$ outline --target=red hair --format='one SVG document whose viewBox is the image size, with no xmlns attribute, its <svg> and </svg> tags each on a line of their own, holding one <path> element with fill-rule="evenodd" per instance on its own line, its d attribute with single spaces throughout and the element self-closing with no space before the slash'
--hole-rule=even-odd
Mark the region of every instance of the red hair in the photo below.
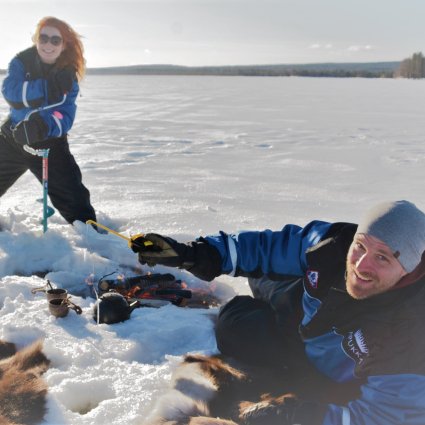
<svg viewBox="0 0 425 425">
<path fill-rule="evenodd" d="M 76 72 L 79 81 L 82 79 L 85 73 L 85 65 L 84 50 L 80 35 L 72 29 L 70 25 L 60 19 L 53 17 L 44 17 L 38 22 L 35 33 L 32 39 L 35 44 L 39 37 L 42 28 L 49 26 L 53 27 L 59 30 L 63 39 L 64 49 L 56 62 L 56 67 L 60 69 L 70 66 L 74 68 Z"/>
</svg>

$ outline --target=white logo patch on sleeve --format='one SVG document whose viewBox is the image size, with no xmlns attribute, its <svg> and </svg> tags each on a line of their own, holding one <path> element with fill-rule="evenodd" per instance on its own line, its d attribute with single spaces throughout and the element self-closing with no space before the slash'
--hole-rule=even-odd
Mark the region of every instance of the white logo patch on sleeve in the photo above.
<svg viewBox="0 0 425 425">
<path fill-rule="evenodd" d="M 309 283 L 312 288 L 317 289 L 318 285 L 319 277 L 319 273 L 318 271 L 308 270 L 307 273 L 307 279 Z"/>
</svg>

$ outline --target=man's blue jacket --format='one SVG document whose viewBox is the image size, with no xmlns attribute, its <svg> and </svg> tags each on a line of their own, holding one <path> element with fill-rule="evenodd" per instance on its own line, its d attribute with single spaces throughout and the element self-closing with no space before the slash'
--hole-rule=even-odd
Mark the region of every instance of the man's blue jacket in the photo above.
<svg viewBox="0 0 425 425">
<path fill-rule="evenodd" d="M 353 300 L 345 290 L 345 264 L 347 253 L 357 227 L 353 224 L 313 221 L 303 228 L 295 225 L 286 225 L 281 231 L 243 232 L 236 234 L 221 233 L 201 239 L 218 250 L 221 260 L 221 273 L 237 276 L 259 277 L 266 276 L 275 281 L 298 277 L 303 284 L 302 308 L 303 317 L 299 330 L 308 357 L 318 370 L 336 382 L 362 381 L 360 397 L 344 405 L 329 404 L 322 425 L 425 425 L 425 281 L 423 277 L 410 284 L 364 300 Z"/>
</svg>

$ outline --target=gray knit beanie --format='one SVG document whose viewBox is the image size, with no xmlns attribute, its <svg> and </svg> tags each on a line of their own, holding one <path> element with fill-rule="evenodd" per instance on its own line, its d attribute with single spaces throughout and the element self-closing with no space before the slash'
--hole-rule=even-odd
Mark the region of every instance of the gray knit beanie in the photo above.
<svg viewBox="0 0 425 425">
<path fill-rule="evenodd" d="M 405 270 L 409 273 L 414 270 L 421 260 L 422 255 L 425 250 L 425 213 L 418 209 L 413 203 L 403 200 L 402 201 L 388 202 L 382 203 L 374 207 L 367 213 L 358 227 L 357 232 L 371 235 L 379 239 L 389 246 Z"/>
</svg>

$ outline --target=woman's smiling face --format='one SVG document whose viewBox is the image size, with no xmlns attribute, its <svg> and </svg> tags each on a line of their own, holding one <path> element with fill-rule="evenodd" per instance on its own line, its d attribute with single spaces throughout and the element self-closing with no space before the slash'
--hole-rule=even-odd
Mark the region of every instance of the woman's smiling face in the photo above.
<svg viewBox="0 0 425 425">
<path fill-rule="evenodd" d="M 54 64 L 61 54 L 64 49 L 64 43 L 60 31 L 56 28 L 52 26 L 46 26 L 41 29 L 40 34 L 36 43 L 37 51 L 40 57 L 42 62 L 48 64 Z"/>
</svg>

